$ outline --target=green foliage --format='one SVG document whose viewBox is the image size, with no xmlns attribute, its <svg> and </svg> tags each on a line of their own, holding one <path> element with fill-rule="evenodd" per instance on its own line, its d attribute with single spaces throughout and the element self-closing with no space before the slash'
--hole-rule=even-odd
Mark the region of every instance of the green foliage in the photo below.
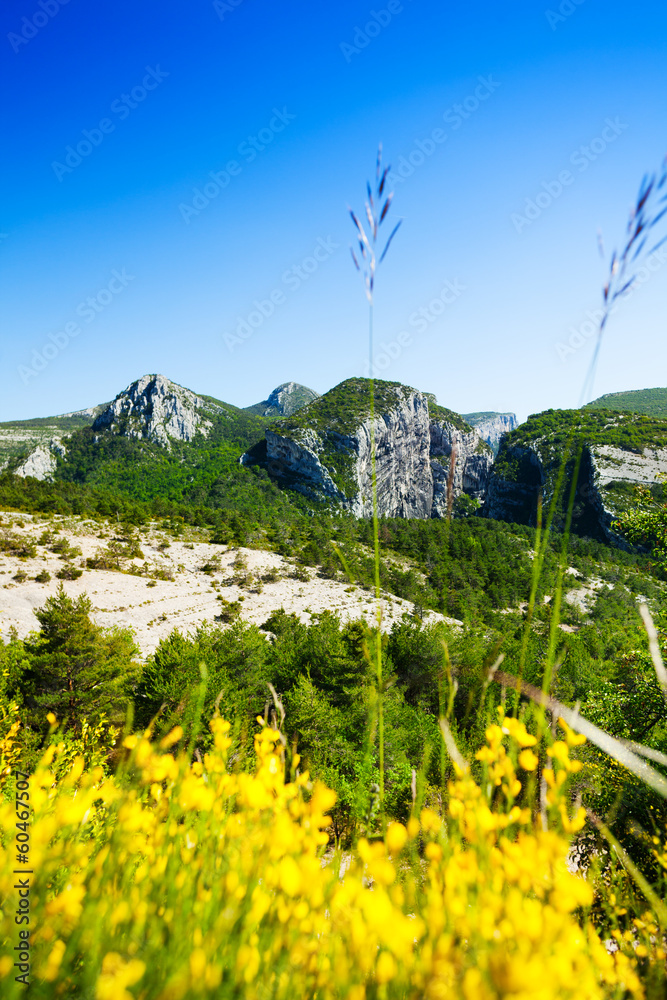
<svg viewBox="0 0 667 1000">
<path fill-rule="evenodd" d="M 580 410 L 551 410 L 529 416 L 528 420 L 505 437 L 497 461 L 502 465 L 504 456 L 511 448 L 519 446 L 534 446 L 545 461 L 551 460 L 555 454 L 561 455 L 568 442 L 584 441 L 588 444 L 606 444 L 639 454 L 645 447 L 663 447 L 667 442 L 667 421 L 641 414 L 616 412 L 612 410 L 584 409 Z"/>
<path fill-rule="evenodd" d="M 81 577 L 84 571 L 68 563 L 64 566 L 56 573 L 56 577 L 61 580 L 66 580 L 70 581 L 75 580 Z"/>
<path fill-rule="evenodd" d="M 634 494 L 634 502 L 615 523 L 615 527 L 630 541 L 651 548 L 653 558 L 663 572 L 667 571 L 667 503 L 664 499 L 664 486 L 660 491 L 660 499 L 656 496 L 657 490 L 644 486 L 636 486 Z"/>
<path fill-rule="evenodd" d="M 531 529 L 516 525 L 508 527 L 497 522 L 472 517 L 461 521 L 382 520 L 380 528 L 384 551 L 407 557 L 415 568 L 408 568 L 384 559 L 381 574 L 382 586 L 397 595 L 458 618 L 476 620 L 495 610 L 515 605 L 528 595 L 533 568 L 530 550 L 534 534 Z M 369 556 L 350 562 L 358 571 L 360 580 L 371 582 Z M 539 592 L 544 593 L 552 580 L 556 564 L 549 554 Z M 370 546 L 372 528 L 365 521 L 356 525 L 356 536 Z"/>
<path fill-rule="evenodd" d="M 205 724 L 213 715 L 217 703 L 223 716 L 250 723 L 258 714 L 263 714 L 268 694 L 267 684 L 270 679 L 268 668 L 269 642 L 257 627 L 236 620 L 227 629 L 215 628 L 211 623 L 200 626 L 191 637 L 185 637 L 177 631 L 161 642 L 153 655 L 147 660 L 138 683 L 136 695 L 136 718 L 140 725 L 147 725 L 158 715 L 157 732 L 166 732 L 178 721 L 190 735 L 199 733 L 204 746 L 209 738 Z M 207 691 L 201 704 L 193 697 L 204 680 Z"/>
<path fill-rule="evenodd" d="M 44 606 L 34 612 L 41 627 L 39 632 L 24 643 L 25 668 L 18 683 L 18 692 L 29 710 L 28 721 L 36 731 L 43 728 L 43 720 L 49 711 L 69 729 L 81 733 L 84 720 L 95 721 L 105 712 L 113 722 L 121 723 L 125 717 L 131 680 L 137 669 L 135 658 L 138 652 L 130 632 L 118 628 L 102 629 L 89 619 L 92 606 L 85 594 L 76 599 L 69 598 L 61 585 L 56 595 L 48 598 Z"/>
<path fill-rule="evenodd" d="M 21 559 L 35 558 L 37 554 L 37 550 L 34 542 L 8 531 L 3 531 L 0 535 L 0 552 L 17 557 Z"/>
<path fill-rule="evenodd" d="M 451 424 L 463 433 L 470 433 L 473 428 L 465 417 L 440 405 L 436 402 L 434 397 L 429 397 L 428 401 L 429 415 L 431 419 Z"/>
</svg>

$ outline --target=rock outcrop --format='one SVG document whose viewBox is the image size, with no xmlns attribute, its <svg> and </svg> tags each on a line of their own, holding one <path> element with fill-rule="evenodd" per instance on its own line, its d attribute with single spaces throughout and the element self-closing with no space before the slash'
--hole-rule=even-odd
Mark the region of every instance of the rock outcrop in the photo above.
<svg viewBox="0 0 667 1000">
<path fill-rule="evenodd" d="M 52 481 L 57 467 L 57 455 L 65 456 L 66 450 L 60 439 L 54 439 L 48 444 L 39 444 L 14 471 L 15 475 L 25 478 L 31 477 L 41 481 Z"/>
<path fill-rule="evenodd" d="M 364 379 L 351 379 L 332 390 L 293 420 L 283 421 L 266 430 L 266 467 L 272 476 L 288 481 L 292 487 L 334 502 L 360 519 L 372 516 L 372 435 L 375 443 L 378 511 L 382 517 L 424 518 L 445 516 L 447 512 L 451 456 L 454 452 L 451 496 L 455 499 L 462 493 L 483 497 L 492 464 L 492 454 L 477 432 L 458 416 L 437 406 L 427 395 L 396 383 L 376 382 L 374 423 L 371 429 L 368 384 Z"/>
<path fill-rule="evenodd" d="M 498 453 L 501 437 L 505 434 L 510 432 L 518 426 L 518 419 L 514 413 L 498 413 L 489 411 L 467 414 L 463 415 L 465 420 L 476 429 L 480 435 L 492 449 L 494 455 Z"/>
<path fill-rule="evenodd" d="M 77 418 L 83 420 L 89 420 L 92 422 L 112 404 L 109 403 L 104 403 L 79 410 L 61 414 L 58 419 L 68 419 Z"/>
<path fill-rule="evenodd" d="M 109 431 L 136 438 L 141 438 L 153 441 L 168 449 L 172 441 L 191 442 L 198 433 L 207 436 L 212 426 L 209 416 L 218 416 L 226 413 L 223 408 L 170 381 L 162 375 L 147 375 L 132 384 L 115 399 L 95 420 L 92 426 L 94 431 Z"/>
</svg>

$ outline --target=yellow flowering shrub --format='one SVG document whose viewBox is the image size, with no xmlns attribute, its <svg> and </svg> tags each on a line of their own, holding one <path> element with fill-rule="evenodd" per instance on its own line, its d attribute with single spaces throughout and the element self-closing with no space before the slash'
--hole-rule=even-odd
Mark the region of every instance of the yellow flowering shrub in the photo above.
<svg viewBox="0 0 667 1000">
<path fill-rule="evenodd" d="M 213 719 L 214 749 L 199 763 L 167 752 L 183 735 L 178 729 L 158 746 L 138 734 L 124 740 L 130 762 L 113 779 L 77 758 L 65 776 L 55 780 L 58 747 L 52 746 L 30 781 L 31 833 L 30 997 L 115 1000 L 177 1000 L 201 997 L 281 998 L 451 1000 L 588 1000 L 643 996 L 632 945 L 621 941 L 612 952 L 585 921 L 593 890 L 565 866 L 569 843 L 564 833 L 578 829 L 583 820 L 564 795 L 562 775 L 572 773 L 571 733 L 548 749 L 549 830 L 520 799 L 523 786 L 534 781 L 539 748 L 522 723 L 501 716 L 479 754 L 486 779 L 478 783 L 460 767 L 449 787 L 446 816 L 425 808 L 405 825 L 391 822 L 382 841 L 360 840 L 351 858 L 325 852 L 334 793 L 304 773 L 287 780 L 280 734 L 264 724 L 255 738 L 256 773 L 231 773 L 227 763 L 229 724 Z M 14 802 L 0 805 L 1 995 L 9 1000 L 21 993 L 10 956 L 16 943 L 15 907 Z"/>
</svg>

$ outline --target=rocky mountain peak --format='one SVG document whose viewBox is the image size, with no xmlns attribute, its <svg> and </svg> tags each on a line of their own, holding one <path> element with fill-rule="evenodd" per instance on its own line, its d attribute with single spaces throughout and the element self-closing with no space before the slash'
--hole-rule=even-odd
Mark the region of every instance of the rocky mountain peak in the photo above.
<svg viewBox="0 0 667 1000">
<path fill-rule="evenodd" d="M 244 409 L 251 412 L 268 417 L 289 417 L 297 411 L 320 397 L 317 392 L 299 383 L 291 381 L 280 384 L 270 393 L 267 399 Z"/>
<path fill-rule="evenodd" d="M 192 441 L 199 432 L 207 437 L 213 424 L 207 417 L 225 413 L 223 409 L 159 374 L 149 374 L 139 379 L 118 395 L 115 399 L 93 422 L 93 431 L 110 431 L 131 437 L 147 439 L 169 448 L 171 441 Z"/>
</svg>

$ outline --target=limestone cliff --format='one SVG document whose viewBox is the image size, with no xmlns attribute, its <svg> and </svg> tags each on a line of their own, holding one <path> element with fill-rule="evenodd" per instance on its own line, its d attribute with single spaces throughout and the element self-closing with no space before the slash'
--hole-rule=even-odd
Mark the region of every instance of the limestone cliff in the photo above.
<svg viewBox="0 0 667 1000">
<path fill-rule="evenodd" d="M 430 451 L 434 488 L 433 516 L 446 516 L 449 502 L 449 474 L 453 465 L 453 477 L 451 495 L 452 501 L 463 493 L 481 500 L 485 495 L 493 463 L 491 448 L 482 439 L 477 430 L 465 424 L 461 417 L 430 402 Z"/>
<path fill-rule="evenodd" d="M 518 419 L 514 413 L 501 413 L 490 411 L 463 414 L 465 420 L 476 429 L 480 435 L 492 449 L 494 455 L 498 453 L 500 442 L 503 434 L 511 432 L 518 426 Z"/>
<path fill-rule="evenodd" d="M 94 431 L 108 431 L 153 441 L 168 449 L 172 440 L 190 442 L 199 434 L 207 436 L 212 426 L 209 416 L 218 416 L 225 413 L 223 408 L 174 383 L 161 375 L 146 375 L 129 386 L 96 418 L 92 426 Z"/>
<path fill-rule="evenodd" d="M 460 416 L 437 406 L 432 397 L 397 383 L 375 382 L 375 418 L 371 428 L 369 381 L 351 378 L 309 405 L 290 420 L 280 421 L 266 430 L 266 467 L 272 476 L 288 481 L 290 486 L 331 501 L 359 518 L 372 515 L 372 464 L 371 429 L 375 441 L 378 506 L 379 516 L 411 518 L 441 517 L 446 514 L 451 455 L 454 450 L 452 498 L 464 492 L 476 497 L 484 494 L 492 462 L 490 449 Z"/>
</svg>

